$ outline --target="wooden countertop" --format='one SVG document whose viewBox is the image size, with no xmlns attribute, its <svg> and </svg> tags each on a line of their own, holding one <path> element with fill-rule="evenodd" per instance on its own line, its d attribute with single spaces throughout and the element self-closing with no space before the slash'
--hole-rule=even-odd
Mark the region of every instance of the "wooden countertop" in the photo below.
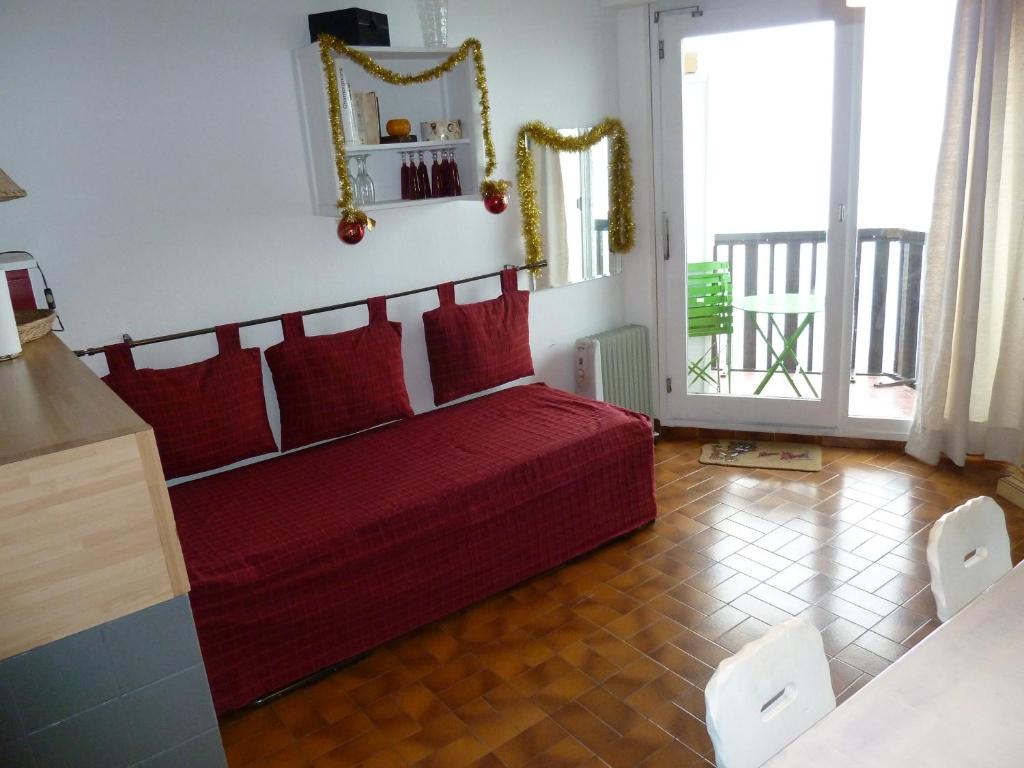
<svg viewBox="0 0 1024 768">
<path fill-rule="evenodd" d="M 0 466 L 71 448 L 148 430 L 149 426 L 109 389 L 61 340 L 52 333 L 26 345 L 21 356 L 13 360 L 0 362 Z"/>
<path fill-rule="evenodd" d="M 153 431 L 56 337 L 50 335 L 26 345 L 22 357 L 0 363 L 0 660 L 184 594 L 189 585 Z"/>
</svg>

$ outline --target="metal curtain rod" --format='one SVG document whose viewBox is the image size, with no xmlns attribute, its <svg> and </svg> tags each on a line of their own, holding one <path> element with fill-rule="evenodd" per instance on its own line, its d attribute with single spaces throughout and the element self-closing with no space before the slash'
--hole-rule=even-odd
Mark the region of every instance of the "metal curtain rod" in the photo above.
<svg viewBox="0 0 1024 768">
<path fill-rule="evenodd" d="M 662 15 L 671 15 L 686 12 L 690 12 L 691 17 L 697 18 L 703 16 L 703 10 L 698 4 L 690 5 L 659 10 L 654 11 L 654 22 L 658 23 Z"/>
<path fill-rule="evenodd" d="M 123 337 L 124 341 L 131 347 L 148 345 L 214 333 L 216 327 L 208 327 L 194 330 L 135 340 L 131 339 L 126 333 Z M 304 310 L 300 314 L 304 316 L 360 306 L 368 304 L 366 299 Z M 384 297 L 389 300 L 436 290 L 439 286 L 434 285 L 390 294 Z M 283 315 L 274 315 L 237 323 L 240 328 L 280 321 Z M 467 283 L 500 276 L 502 271 L 488 273 L 452 281 L 456 285 Z M 105 347 L 91 347 L 81 350 L 76 350 L 74 354 L 80 357 L 92 355 L 104 352 Z M 517 271 L 544 268 L 549 263 L 544 260 L 534 265 L 515 266 Z"/>
</svg>

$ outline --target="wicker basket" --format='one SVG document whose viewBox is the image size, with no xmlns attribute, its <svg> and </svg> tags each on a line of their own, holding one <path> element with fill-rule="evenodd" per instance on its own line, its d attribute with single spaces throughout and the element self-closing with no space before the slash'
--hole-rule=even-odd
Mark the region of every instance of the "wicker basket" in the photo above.
<svg viewBox="0 0 1024 768">
<path fill-rule="evenodd" d="M 15 318 L 21 343 L 23 345 L 43 337 L 51 331 L 56 316 L 54 311 L 49 309 L 42 310 L 38 309 L 31 310 L 15 310 Z"/>
</svg>

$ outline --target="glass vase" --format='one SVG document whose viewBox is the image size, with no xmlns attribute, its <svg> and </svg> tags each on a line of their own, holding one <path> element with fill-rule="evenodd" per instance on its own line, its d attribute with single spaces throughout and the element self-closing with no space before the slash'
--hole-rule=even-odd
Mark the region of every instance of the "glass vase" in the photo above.
<svg viewBox="0 0 1024 768">
<path fill-rule="evenodd" d="M 424 45 L 428 47 L 447 47 L 447 22 L 448 0 L 417 0 L 417 5 L 420 23 L 423 35 Z"/>
</svg>

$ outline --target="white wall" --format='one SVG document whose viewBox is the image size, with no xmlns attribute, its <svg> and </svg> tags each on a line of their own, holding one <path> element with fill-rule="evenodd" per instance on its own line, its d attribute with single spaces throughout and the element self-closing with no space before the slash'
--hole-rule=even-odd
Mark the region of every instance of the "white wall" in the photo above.
<svg viewBox="0 0 1024 768">
<path fill-rule="evenodd" d="M 137 338 L 409 289 L 523 262 L 517 208 L 495 218 L 478 203 L 455 203 L 377 214 L 378 227 L 354 248 L 336 240 L 334 219 L 312 216 L 291 51 L 309 42 L 305 14 L 347 5 L 344 1 L 286 2 L 279 0 L 3 0 L 0 4 L 0 104 L 0 165 L 28 191 L 28 198 L 0 205 L 0 248 L 33 251 L 54 288 L 71 347 L 108 344 L 126 331 Z M 451 0 L 449 41 L 456 43 L 471 35 L 482 39 L 488 70 L 500 177 L 514 179 L 513 144 L 518 125 L 535 118 L 559 126 L 587 125 L 618 111 L 615 13 L 593 0 Z M 621 324 L 624 277 L 533 294 L 530 335 L 539 379 L 572 389 L 571 343 L 579 336 Z M 437 304 L 430 295 L 391 302 L 391 317 L 404 322 L 407 383 L 416 411 L 433 404 L 419 314 Z M 421 45 L 414 0 L 360 0 L 359 6 L 388 13 L 393 45 Z M 135 350 L 140 364 L 163 366 L 193 361 L 214 351 L 209 337 Z M 309 318 L 311 333 L 348 328 L 365 323 L 365 309 Z M 281 338 L 277 324 L 243 331 L 243 343 L 267 345 Z M 496 296 L 498 280 L 459 288 L 460 301 Z"/>
</svg>

